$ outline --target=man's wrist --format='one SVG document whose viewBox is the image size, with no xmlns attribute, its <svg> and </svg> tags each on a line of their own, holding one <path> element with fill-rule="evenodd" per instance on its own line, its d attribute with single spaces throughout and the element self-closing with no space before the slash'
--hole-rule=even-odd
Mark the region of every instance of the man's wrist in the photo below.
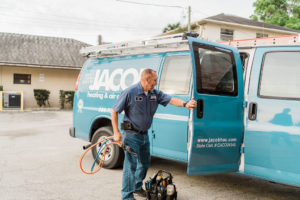
<svg viewBox="0 0 300 200">
<path fill-rule="evenodd" d="M 183 107 L 187 107 L 186 106 L 188 102 L 185 101 L 183 104 Z"/>
</svg>

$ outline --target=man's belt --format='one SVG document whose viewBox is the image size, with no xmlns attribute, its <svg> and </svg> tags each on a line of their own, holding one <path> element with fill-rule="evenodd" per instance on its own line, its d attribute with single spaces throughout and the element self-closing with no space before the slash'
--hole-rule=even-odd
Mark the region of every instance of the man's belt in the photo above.
<svg viewBox="0 0 300 200">
<path fill-rule="evenodd" d="M 146 134 L 147 134 L 148 131 L 141 131 L 134 128 L 131 129 L 131 130 L 143 135 Z"/>
<path fill-rule="evenodd" d="M 135 129 L 131 123 L 129 122 L 125 122 L 121 123 L 121 129 L 124 130 L 131 130 L 140 134 L 147 134 L 147 131 L 143 131 Z"/>
</svg>

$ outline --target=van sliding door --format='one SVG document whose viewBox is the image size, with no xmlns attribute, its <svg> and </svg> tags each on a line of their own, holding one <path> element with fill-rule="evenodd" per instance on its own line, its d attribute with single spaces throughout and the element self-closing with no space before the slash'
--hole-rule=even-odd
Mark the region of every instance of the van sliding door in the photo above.
<svg viewBox="0 0 300 200">
<path fill-rule="evenodd" d="M 162 107 L 164 106 L 159 106 L 153 120 L 152 129 L 152 155 L 166 158 L 183 162 L 187 162 L 187 152 L 188 122 L 189 110 L 180 107 L 170 106 Z M 184 52 L 174 52 L 166 53 L 163 62 L 163 67 L 159 81 L 158 89 L 172 96 L 186 101 L 190 99 L 190 85 L 192 70 L 192 66 L 189 51 Z"/>
</svg>

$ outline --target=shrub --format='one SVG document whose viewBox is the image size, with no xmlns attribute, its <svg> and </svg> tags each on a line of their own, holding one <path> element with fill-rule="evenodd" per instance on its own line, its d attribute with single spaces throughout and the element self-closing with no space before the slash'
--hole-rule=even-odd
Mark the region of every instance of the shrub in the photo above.
<svg viewBox="0 0 300 200">
<path fill-rule="evenodd" d="M 65 99 L 65 94 L 63 90 L 61 90 L 59 91 L 60 95 L 59 100 L 61 110 L 62 109 L 64 109 Z"/>
<path fill-rule="evenodd" d="M 0 91 L 3 91 L 3 87 L 4 86 L 0 85 Z"/>
<path fill-rule="evenodd" d="M 64 109 L 65 102 L 66 103 L 71 105 L 72 108 L 73 106 L 74 93 L 76 92 L 72 91 L 68 91 L 60 90 L 60 108 L 63 109 Z"/>
<path fill-rule="evenodd" d="M 66 103 L 70 104 L 73 108 L 73 104 L 74 94 L 76 92 L 72 91 L 65 91 L 65 92 Z"/>
<path fill-rule="evenodd" d="M 34 96 L 36 100 L 38 105 L 40 106 L 38 107 L 46 106 L 46 101 L 49 107 L 50 106 L 49 101 L 49 99 L 50 91 L 43 89 L 35 89 L 33 90 L 34 92 Z"/>
</svg>

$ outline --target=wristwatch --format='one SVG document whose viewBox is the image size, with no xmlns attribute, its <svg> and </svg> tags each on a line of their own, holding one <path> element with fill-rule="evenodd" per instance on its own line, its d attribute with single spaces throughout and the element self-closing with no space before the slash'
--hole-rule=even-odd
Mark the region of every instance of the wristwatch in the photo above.
<svg viewBox="0 0 300 200">
<path fill-rule="evenodd" d="M 183 105 L 183 107 L 186 107 L 186 104 L 189 102 L 184 102 Z"/>
</svg>

